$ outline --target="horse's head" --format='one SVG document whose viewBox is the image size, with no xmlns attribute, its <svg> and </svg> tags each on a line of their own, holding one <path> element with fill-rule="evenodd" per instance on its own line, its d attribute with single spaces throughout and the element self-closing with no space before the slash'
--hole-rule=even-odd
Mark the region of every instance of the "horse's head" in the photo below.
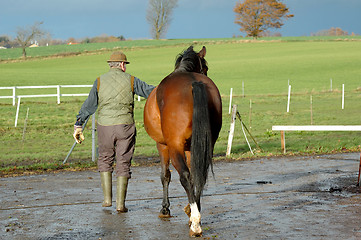
<svg viewBox="0 0 361 240">
<path fill-rule="evenodd" d="M 193 46 L 190 46 L 189 48 L 182 53 L 178 55 L 176 60 L 174 72 L 179 71 L 193 72 L 200 73 L 206 75 L 207 75 L 208 68 L 206 60 L 204 58 L 206 54 L 206 49 L 203 45 L 203 47 L 201 51 L 197 53 L 193 50 Z"/>
</svg>

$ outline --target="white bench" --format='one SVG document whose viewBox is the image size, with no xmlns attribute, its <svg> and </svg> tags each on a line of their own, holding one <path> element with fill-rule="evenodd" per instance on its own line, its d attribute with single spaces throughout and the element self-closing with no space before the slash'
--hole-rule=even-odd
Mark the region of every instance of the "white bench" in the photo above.
<svg viewBox="0 0 361 240">
<path fill-rule="evenodd" d="M 281 149 L 282 149 L 284 153 L 286 153 L 285 136 L 285 131 L 361 131 L 361 125 L 283 125 L 285 126 L 278 125 L 274 125 L 276 126 L 272 126 L 272 130 L 275 131 L 280 131 L 281 135 Z"/>
</svg>

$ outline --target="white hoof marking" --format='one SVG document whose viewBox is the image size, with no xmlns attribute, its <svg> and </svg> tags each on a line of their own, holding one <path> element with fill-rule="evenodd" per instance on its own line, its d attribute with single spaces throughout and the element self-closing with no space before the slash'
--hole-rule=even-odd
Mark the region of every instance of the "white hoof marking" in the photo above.
<svg viewBox="0 0 361 240">
<path fill-rule="evenodd" d="M 192 203 L 191 205 L 190 203 L 191 213 L 190 219 L 191 223 L 190 229 L 195 233 L 201 233 L 202 231 L 200 224 L 201 219 L 201 215 L 199 211 L 196 203 Z"/>
</svg>

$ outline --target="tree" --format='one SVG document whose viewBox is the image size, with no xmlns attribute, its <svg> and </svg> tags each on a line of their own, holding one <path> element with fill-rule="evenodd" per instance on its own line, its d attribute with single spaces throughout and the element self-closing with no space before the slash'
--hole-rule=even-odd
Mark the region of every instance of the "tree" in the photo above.
<svg viewBox="0 0 361 240">
<path fill-rule="evenodd" d="M 245 0 L 242 2 L 235 5 L 234 11 L 236 14 L 236 19 L 235 23 L 239 24 L 241 26 L 240 31 L 242 32 L 246 32 L 249 37 L 258 38 L 262 33 L 270 28 L 279 28 L 283 25 L 283 21 L 294 16 L 295 15 L 289 14 L 289 10 L 286 5 L 282 3 L 277 0 Z"/>
<path fill-rule="evenodd" d="M 322 30 L 315 33 L 311 33 L 311 36 L 345 36 L 349 35 L 347 31 L 345 31 L 338 27 L 334 28 L 336 27 L 331 27 L 330 29 L 326 30 Z"/>
<path fill-rule="evenodd" d="M 18 27 L 16 34 L 16 40 L 19 44 L 22 49 L 22 53 L 24 58 L 26 58 L 26 47 L 30 46 L 31 41 L 41 37 L 46 34 L 46 32 L 40 28 L 40 25 L 44 23 L 42 22 L 35 22 L 32 26 L 24 28 L 20 27 Z"/>
<path fill-rule="evenodd" d="M 4 35 L 5 36 L 0 36 L 0 47 L 4 47 L 8 48 L 10 42 L 10 38 L 9 37 Z"/>
<path fill-rule="evenodd" d="M 146 18 L 151 27 L 151 34 L 154 39 L 159 39 L 162 37 L 164 37 L 167 31 L 171 21 L 171 17 L 173 10 L 177 5 L 178 0 L 149 0 L 149 5 L 147 10 L 147 14 Z"/>
</svg>

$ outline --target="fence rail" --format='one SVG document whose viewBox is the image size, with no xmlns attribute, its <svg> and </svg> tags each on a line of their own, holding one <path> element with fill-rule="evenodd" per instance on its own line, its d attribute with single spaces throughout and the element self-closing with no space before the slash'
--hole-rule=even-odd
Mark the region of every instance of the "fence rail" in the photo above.
<svg viewBox="0 0 361 240">
<path fill-rule="evenodd" d="M 361 131 L 361 125 L 274 125 L 276 126 L 272 126 L 272 130 L 275 131 L 280 131 L 281 135 L 281 148 L 284 153 L 286 153 L 285 132 L 286 131 Z M 361 165 L 360 168 L 361 170 Z"/>
<path fill-rule="evenodd" d="M 47 86 L 25 86 L 5 87 L 0 87 L 0 90 L 13 90 L 13 94 L 8 96 L 0 96 L 0 99 L 6 99 L 8 98 L 13 99 L 13 105 L 15 106 L 16 102 L 16 98 L 27 98 L 48 97 L 57 97 L 57 103 L 60 104 L 60 97 L 81 96 L 88 96 L 88 93 L 70 94 L 61 94 L 61 88 L 88 88 L 94 86 L 92 85 L 51 85 Z M 55 94 L 49 94 L 29 95 L 16 95 L 16 90 L 19 89 L 53 89 L 57 89 L 57 93 Z"/>
</svg>

